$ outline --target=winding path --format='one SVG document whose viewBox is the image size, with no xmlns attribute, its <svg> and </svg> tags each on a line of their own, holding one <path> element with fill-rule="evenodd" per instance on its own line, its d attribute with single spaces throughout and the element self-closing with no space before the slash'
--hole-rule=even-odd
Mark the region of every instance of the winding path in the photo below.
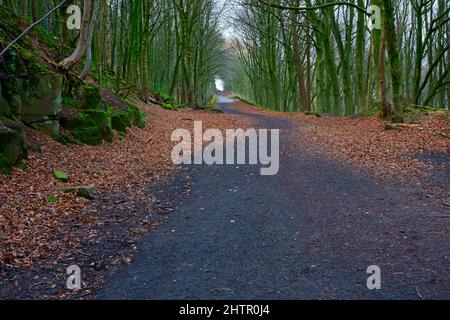
<svg viewBox="0 0 450 320">
<path fill-rule="evenodd" d="M 260 176 L 258 166 L 187 166 L 158 192 L 161 198 L 168 198 L 181 192 L 173 203 L 175 210 L 167 215 L 163 223 L 141 240 L 139 252 L 131 264 L 117 274 L 96 294 L 96 298 L 109 299 L 383 299 L 450 298 L 450 242 L 448 228 L 448 214 L 441 208 L 427 206 L 418 188 L 398 184 L 392 181 L 381 181 L 319 156 L 311 156 L 292 146 L 286 138 L 293 125 L 288 120 L 261 115 L 247 114 L 226 98 L 220 98 L 218 106 L 226 112 L 256 119 L 263 128 L 281 128 L 281 169 L 277 176 Z M 380 265 L 382 272 L 382 289 L 378 291 L 368 290 L 366 268 L 371 265 Z"/>
</svg>

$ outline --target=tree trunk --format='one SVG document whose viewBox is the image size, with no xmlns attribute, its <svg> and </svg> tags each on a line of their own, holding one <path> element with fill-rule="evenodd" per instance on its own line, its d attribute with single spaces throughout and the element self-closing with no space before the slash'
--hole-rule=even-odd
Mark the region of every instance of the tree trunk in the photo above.
<svg viewBox="0 0 450 320">
<path fill-rule="evenodd" d="M 379 73 L 378 78 L 379 84 L 378 84 L 382 110 L 383 116 L 386 119 L 391 118 L 393 113 L 391 104 L 388 99 L 387 92 L 385 74 L 386 76 L 385 69 L 385 61 L 386 41 L 385 30 L 383 30 L 380 44 L 378 61 L 379 69 Z"/>
<path fill-rule="evenodd" d="M 383 0 L 385 17 L 384 25 L 384 29 L 386 37 L 387 48 L 389 57 L 393 100 L 393 105 L 394 103 L 392 121 L 395 123 L 403 123 L 403 113 L 404 105 L 402 96 L 401 61 L 399 53 L 397 36 L 396 32 L 394 6 L 391 0 Z"/>
<path fill-rule="evenodd" d="M 38 14 L 38 8 L 37 1 L 39 0 L 31 0 L 32 10 L 32 18 L 33 22 L 35 22 L 39 19 Z"/>
<path fill-rule="evenodd" d="M 91 68 L 92 60 L 92 44 L 94 32 L 94 29 L 96 25 L 98 19 L 100 8 L 100 6 L 101 0 L 95 0 L 94 7 L 93 6 L 92 16 L 89 27 L 88 33 L 88 37 L 86 53 L 86 60 L 84 68 L 79 77 L 84 80 L 85 79 L 86 79 L 89 74 Z"/>
<path fill-rule="evenodd" d="M 81 59 L 85 52 L 87 47 L 89 35 L 89 26 L 91 6 L 91 0 L 84 0 L 84 9 L 81 27 L 80 35 L 77 46 L 72 55 L 68 57 L 62 61 L 61 66 L 62 67 L 67 70 L 74 66 Z"/>
<path fill-rule="evenodd" d="M 308 99 L 305 82 L 305 76 L 303 70 L 303 64 L 301 59 L 301 55 L 298 41 L 299 41 L 297 33 L 297 29 L 296 25 L 297 21 L 297 14 L 292 10 L 290 14 L 291 22 L 291 34 L 293 46 L 294 56 L 294 64 L 298 85 L 298 89 L 300 100 L 304 112 L 311 111 L 310 101 Z"/>
</svg>

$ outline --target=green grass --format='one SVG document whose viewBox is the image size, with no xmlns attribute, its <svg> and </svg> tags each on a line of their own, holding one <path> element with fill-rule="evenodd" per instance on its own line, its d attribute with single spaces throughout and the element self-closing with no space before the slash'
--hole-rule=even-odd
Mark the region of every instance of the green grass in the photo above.
<svg viewBox="0 0 450 320">
<path fill-rule="evenodd" d="M 263 109 L 269 110 L 269 108 L 264 107 L 254 102 L 248 100 L 244 98 L 237 95 L 233 95 L 233 99 L 234 98 L 242 102 L 247 104 L 258 108 Z"/>
</svg>

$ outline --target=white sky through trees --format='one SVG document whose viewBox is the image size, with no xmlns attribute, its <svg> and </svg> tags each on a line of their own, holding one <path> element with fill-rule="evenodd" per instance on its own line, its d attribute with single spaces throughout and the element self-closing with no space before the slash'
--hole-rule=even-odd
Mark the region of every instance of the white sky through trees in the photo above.
<svg viewBox="0 0 450 320">
<path fill-rule="evenodd" d="M 217 6 L 221 11 L 223 8 L 223 12 L 221 17 L 222 27 L 222 32 L 224 36 L 226 39 L 230 39 L 234 37 L 234 30 L 231 23 L 230 24 L 230 20 L 233 16 L 234 8 L 237 4 L 232 0 L 217 0 Z"/>
</svg>

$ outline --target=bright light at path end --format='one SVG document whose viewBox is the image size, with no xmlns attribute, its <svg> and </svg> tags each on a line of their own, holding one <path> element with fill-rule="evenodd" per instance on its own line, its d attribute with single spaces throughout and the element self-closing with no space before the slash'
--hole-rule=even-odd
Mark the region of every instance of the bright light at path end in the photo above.
<svg viewBox="0 0 450 320">
<path fill-rule="evenodd" d="M 220 79 L 216 79 L 215 82 L 216 88 L 217 90 L 222 92 L 223 90 L 224 92 L 224 81 Z"/>
</svg>

